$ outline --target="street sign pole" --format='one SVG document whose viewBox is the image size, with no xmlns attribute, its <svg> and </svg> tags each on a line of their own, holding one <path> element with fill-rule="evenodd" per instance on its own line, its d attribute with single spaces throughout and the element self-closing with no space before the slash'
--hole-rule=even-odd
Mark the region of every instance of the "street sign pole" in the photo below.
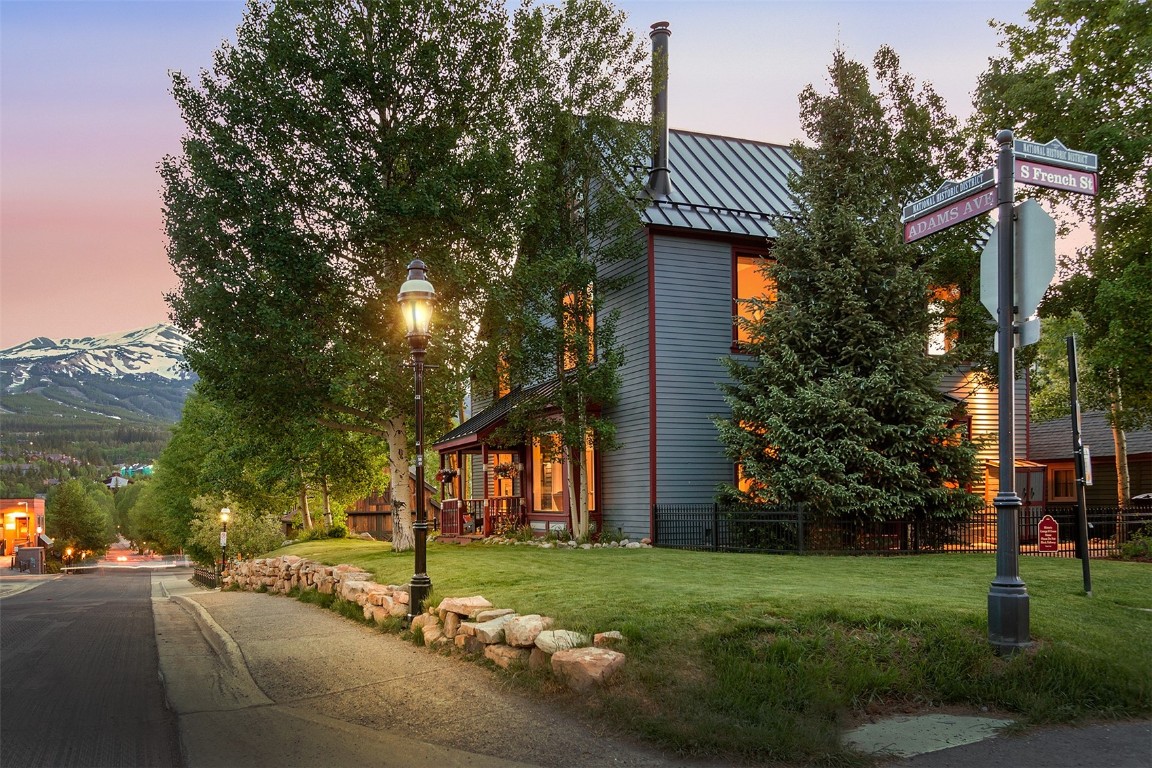
<svg viewBox="0 0 1152 768">
<path fill-rule="evenodd" d="M 1092 594 L 1087 529 L 1085 450 L 1082 439 L 1080 406 L 1078 398 L 1078 369 L 1075 336 L 1069 335 L 1066 339 L 1069 370 L 1069 386 L 1072 434 L 1075 463 L 1078 513 L 1077 554 L 1082 560 L 1082 573 L 1085 594 L 1090 598 Z"/>
<path fill-rule="evenodd" d="M 999 490 L 993 504 L 997 511 L 997 572 L 988 592 L 988 623 L 989 641 L 998 653 L 1009 654 L 1030 646 L 1029 613 L 1029 597 L 1024 583 L 1019 575 L 1019 518 L 1022 502 L 1015 490 L 1014 423 L 1015 419 L 1014 332 L 1014 155 L 1012 130 L 1001 130 L 996 137 L 1000 147 L 998 159 L 998 323 L 999 385 L 998 398 L 999 420 Z"/>
</svg>

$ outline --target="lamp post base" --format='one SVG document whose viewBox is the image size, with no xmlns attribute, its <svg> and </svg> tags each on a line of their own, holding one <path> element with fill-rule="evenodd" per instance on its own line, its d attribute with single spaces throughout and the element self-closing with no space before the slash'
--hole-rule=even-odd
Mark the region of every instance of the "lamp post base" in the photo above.
<svg viewBox="0 0 1152 768">
<path fill-rule="evenodd" d="M 405 621 L 409 627 L 413 619 L 424 611 L 424 605 L 430 592 L 432 587 L 430 578 L 425 574 L 416 574 L 411 580 L 409 586 L 409 611 Z"/>
<path fill-rule="evenodd" d="M 1011 655 L 1018 651 L 1031 646 L 1029 630 L 1029 596 L 1022 583 L 1018 585 L 992 583 L 988 596 L 988 625 L 989 641 L 998 655 Z"/>
</svg>

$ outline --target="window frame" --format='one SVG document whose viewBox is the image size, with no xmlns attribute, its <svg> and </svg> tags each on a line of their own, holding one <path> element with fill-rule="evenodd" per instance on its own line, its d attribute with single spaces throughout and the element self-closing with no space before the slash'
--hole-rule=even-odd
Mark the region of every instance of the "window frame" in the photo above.
<svg viewBox="0 0 1152 768">
<path fill-rule="evenodd" d="M 733 351 L 739 351 L 752 340 L 742 338 L 740 326 L 738 320 L 742 315 L 742 306 L 741 301 L 759 297 L 755 296 L 740 296 L 740 267 L 742 261 L 758 259 L 768 263 L 776 263 L 769 248 L 733 247 L 731 257 L 731 303 L 732 319 L 731 344 Z M 774 303 L 777 299 L 777 291 L 775 281 L 771 281 L 771 295 L 760 294 Z M 768 278 L 763 278 L 763 285 L 767 285 Z"/>
</svg>

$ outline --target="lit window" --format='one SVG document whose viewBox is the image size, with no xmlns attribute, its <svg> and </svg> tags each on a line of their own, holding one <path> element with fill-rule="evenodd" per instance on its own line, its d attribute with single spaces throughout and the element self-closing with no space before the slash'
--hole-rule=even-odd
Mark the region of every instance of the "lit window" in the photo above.
<svg viewBox="0 0 1152 768">
<path fill-rule="evenodd" d="M 954 313 L 960 294 L 958 286 L 932 287 L 929 308 L 931 319 L 928 344 L 928 354 L 939 356 L 951 351 L 958 341 L 957 318 Z"/>
<path fill-rule="evenodd" d="M 563 465 L 555 436 L 551 435 L 533 441 L 533 486 L 536 510 L 543 512 L 563 512 Z"/>
<path fill-rule="evenodd" d="M 553 434 L 534 440 L 532 452 L 533 486 L 536 510 L 542 512 L 565 512 L 565 467 L 557 436 Z M 595 453 L 591 433 L 589 433 L 583 458 L 581 482 L 589 510 L 595 510 Z"/>
<path fill-rule="evenodd" d="M 735 258 L 734 303 L 734 316 L 754 323 L 760 319 L 760 313 L 747 302 L 751 299 L 762 299 L 773 303 L 777 298 L 776 282 L 764 273 L 764 269 L 772 263 L 767 257 L 761 254 L 737 254 Z M 750 342 L 751 338 L 747 330 L 734 322 L 735 339 L 740 342 Z"/>
<path fill-rule="evenodd" d="M 497 380 L 496 387 L 496 399 L 502 398 L 510 392 L 510 379 L 509 364 L 507 358 L 502 354 L 497 362 L 497 367 L 496 376 Z"/>
<path fill-rule="evenodd" d="M 566 331 L 564 345 L 564 371 L 575 369 L 577 362 L 575 352 L 576 348 L 584 348 L 586 361 L 590 363 L 594 361 L 594 342 L 595 320 L 594 311 L 591 304 L 592 292 L 591 288 L 584 294 L 570 293 L 564 297 L 564 321 Z M 581 319 L 585 328 L 581 330 Z"/>
</svg>

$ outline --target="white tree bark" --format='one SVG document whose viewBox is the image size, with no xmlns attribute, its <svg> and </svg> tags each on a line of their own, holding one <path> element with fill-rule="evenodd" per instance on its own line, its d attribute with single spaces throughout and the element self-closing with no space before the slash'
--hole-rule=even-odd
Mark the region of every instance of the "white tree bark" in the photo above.
<svg viewBox="0 0 1152 768">
<path fill-rule="evenodd" d="M 387 420 L 386 439 L 388 444 L 391 481 L 391 491 L 394 514 L 392 543 L 394 552 L 408 551 L 414 548 L 413 511 L 410 507 L 409 501 L 412 497 L 409 471 L 410 467 L 406 429 L 403 417 L 395 416 Z"/>
</svg>

